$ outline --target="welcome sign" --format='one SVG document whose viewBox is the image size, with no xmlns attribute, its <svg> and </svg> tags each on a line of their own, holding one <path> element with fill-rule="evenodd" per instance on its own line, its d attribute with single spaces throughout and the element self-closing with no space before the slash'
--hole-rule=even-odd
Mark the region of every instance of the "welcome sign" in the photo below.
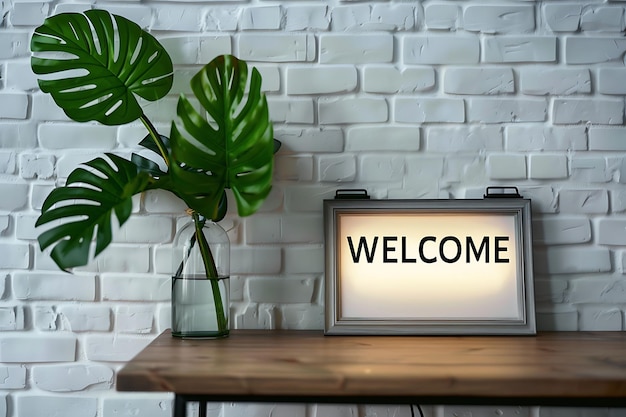
<svg viewBox="0 0 626 417">
<path fill-rule="evenodd" d="M 324 205 L 326 252 L 326 280 L 325 285 L 326 307 L 325 334 L 476 334 L 535 333 L 531 238 L 530 233 L 530 201 L 522 198 L 487 198 L 483 200 L 325 200 Z"/>
</svg>

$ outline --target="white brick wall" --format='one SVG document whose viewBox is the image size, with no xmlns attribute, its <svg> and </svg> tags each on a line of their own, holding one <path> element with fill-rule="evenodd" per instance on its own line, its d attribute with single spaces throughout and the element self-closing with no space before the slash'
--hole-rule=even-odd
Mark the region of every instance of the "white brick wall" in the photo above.
<svg viewBox="0 0 626 417">
<path fill-rule="evenodd" d="M 322 200 L 333 197 L 337 188 L 366 188 L 374 198 L 480 198 L 489 185 L 517 185 L 524 196 L 532 198 L 537 315 L 539 330 L 626 330 L 626 129 L 625 122 L 626 70 L 624 66 L 626 1 L 492 0 L 483 2 L 416 0 L 282 2 L 265 0 L 208 1 L 148 0 L 140 2 L 100 2 L 96 5 L 132 19 L 155 34 L 174 58 L 176 77 L 172 96 L 145 109 L 158 128 L 167 131 L 179 92 L 189 92 L 188 81 L 200 66 L 218 54 L 233 53 L 260 69 L 277 137 L 284 144 L 276 157 L 274 189 L 258 214 L 242 220 L 231 213 L 224 223 L 232 240 L 231 294 L 233 325 L 240 328 L 323 328 L 323 233 Z M 121 415 L 170 416 L 171 395 L 122 394 L 114 391 L 115 371 L 170 324 L 170 246 L 185 205 L 168 193 L 155 190 L 135 199 L 134 215 L 115 236 L 113 245 L 91 264 L 69 275 L 58 270 L 47 254 L 38 249 L 34 224 L 45 196 L 79 164 L 107 150 L 127 154 L 146 133 L 140 123 L 117 128 L 71 122 L 46 94 L 40 92 L 29 64 L 29 39 L 33 29 L 52 13 L 86 10 L 91 4 L 50 0 L 1 2 L 0 37 L 0 417 L 29 417 L 43 415 L 110 417 Z M 210 408 L 211 416 L 409 417 L 408 406 L 214 404 Z M 624 411 L 541 407 L 424 407 L 425 416 L 498 415 L 558 417 L 567 415 L 616 417 Z"/>
</svg>

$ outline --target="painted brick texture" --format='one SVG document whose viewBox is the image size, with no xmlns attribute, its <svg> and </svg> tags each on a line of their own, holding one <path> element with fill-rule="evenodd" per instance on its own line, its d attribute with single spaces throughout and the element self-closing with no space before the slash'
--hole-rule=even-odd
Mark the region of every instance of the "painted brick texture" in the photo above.
<svg viewBox="0 0 626 417">
<path fill-rule="evenodd" d="M 231 294 L 233 328 L 321 329 L 323 325 L 324 244 L 322 202 L 340 188 L 366 188 L 374 198 L 480 198 L 488 185 L 517 185 L 524 196 L 532 199 L 537 315 L 539 330 L 626 330 L 626 127 L 625 122 L 626 70 L 624 66 L 626 1 L 492 0 L 483 2 L 427 0 L 321 1 L 274 2 L 263 0 L 197 1 L 157 0 L 84 3 L 49 0 L 1 2 L 0 35 L 0 417 L 29 417 L 43 415 L 110 417 L 121 415 L 171 416 L 172 396 L 115 393 L 115 371 L 170 324 L 170 248 L 175 231 L 185 219 L 183 204 L 166 192 L 152 191 L 134 199 L 133 217 L 115 234 L 113 244 L 92 263 L 69 274 L 61 272 L 38 246 L 34 224 L 46 195 L 79 164 L 108 151 L 127 155 L 146 134 L 141 123 L 120 127 L 73 123 L 38 86 L 29 64 L 29 39 L 33 29 L 51 14 L 100 7 L 134 20 L 160 39 L 174 60 L 176 78 L 171 96 L 145 110 L 159 128 L 166 129 L 175 111 L 177 93 L 190 91 L 188 81 L 197 70 L 216 55 L 232 52 L 260 70 L 277 138 L 283 145 L 276 157 L 273 191 L 258 213 L 243 219 L 230 212 L 224 222 L 232 241 Z M 210 415 L 230 417 L 256 416 L 364 417 L 380 415 L 411 416 L 409 407 L 374 405 L 279 405 L 211 403 Z M 622 416 L 624 411 L 560 408 L 424 406 L 426 417 L 471 415 L 552 416 Z"/>
</svg>

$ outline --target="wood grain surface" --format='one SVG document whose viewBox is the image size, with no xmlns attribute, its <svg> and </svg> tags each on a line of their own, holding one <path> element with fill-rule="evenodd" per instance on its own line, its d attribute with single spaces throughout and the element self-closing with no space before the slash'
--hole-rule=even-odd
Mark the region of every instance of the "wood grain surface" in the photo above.
<svg viewBox="0 0 626 417">
<path fill-rule="evenodd" d="M 164 391 L 187 395 L 202 395 L 215 399 L 261 401 L 271 400 L 328 401 L 393 402 L 426 398 L 431 402 L 455 402 L 473 400 L 549 403 L 552 399 L 567 404 L 569 400 L 590 401 L 599 400 L 611 405 L 626 405 L 626 332 L 568 332 L 540 333 L 535 336 L 324 336 L 321 331 L 234 330 L 228 338 L 217 340 L 183 340 L 171 337 L 169 331 L 162 334 L 123 368 L 117 375 L 117 390 L 122 391 Z"/>
</svg>

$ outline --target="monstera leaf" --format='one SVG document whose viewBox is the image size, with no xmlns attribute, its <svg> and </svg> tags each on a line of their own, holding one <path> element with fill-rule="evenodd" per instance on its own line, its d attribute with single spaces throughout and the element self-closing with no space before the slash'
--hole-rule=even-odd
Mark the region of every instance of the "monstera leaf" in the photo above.
<svg viewBox="0 0 626 417">
<path fill-rule="evenodd" d="M 172 60 L 159 42 L 136 24 L 120 16 L 113 15 L 103 10 L 90 10 L 83 13 L 63 13 L 47 18 L 43 25 L 37 28 L 31 39 L 31 50 L 35 53 L 31 60 L 31 67 L 36 74 L 44 76 L 38 80 L 41 90 L 51 94 L 55 102 L 73 120 L 81 122 L 96 120 L 106 125 L 121 125 L 138 119 L 143 113 L 135 95 L 150 101 L 158 100 L 166 95 L 171 88 L 173 80 Z"/>
<path fill-rule="evenodd" d="M 225 212 L 224 204 L 226 187 L 232 189 L 240 216 L 247 216 L 255 212 L 271 190 L 274 145 L 273 130 L 265 97 L 261 90 L 261 76 L 254 67 L 250 74 L 246 63 L 230 55 L 216 57 L 191 79 L 192 91 L 206 114 L 201 114 L 185 96 L 181 94 L 177 108 L 178 122 L 172 123 L 170 138 L 171 154 L 170 176 L 178 194 L 190 207 L 206 217 L 219 221 Z"/>
<path fill-rule="evenodd" d="M 65 186 L 53 190 L 44 202 L 41 215 L 36 222 L 36 227 L 53 222 L 53 226 L 38 236 L 38 240 L 42 250 L 54 244 L 50 255 L 61 269 L 65 269 L 88 264 L 92 240 L 95 236 L 95 257 L 108 246 L 112 238 L 112 216 L 115 215 L 120 226 L 128 219 L 132 210 L 132 196 L 156 186 L 155 181 L 148 173 L 140 170 L 138 166 L 129 161 L 112 154 L 106 154 L 110 162 L 102 158 L 97 158 L 76 169 L 69 175 Z M 65 220 L 60 224 L 54 225 L 54 222 L 61 219 Z"/>
</svg>

